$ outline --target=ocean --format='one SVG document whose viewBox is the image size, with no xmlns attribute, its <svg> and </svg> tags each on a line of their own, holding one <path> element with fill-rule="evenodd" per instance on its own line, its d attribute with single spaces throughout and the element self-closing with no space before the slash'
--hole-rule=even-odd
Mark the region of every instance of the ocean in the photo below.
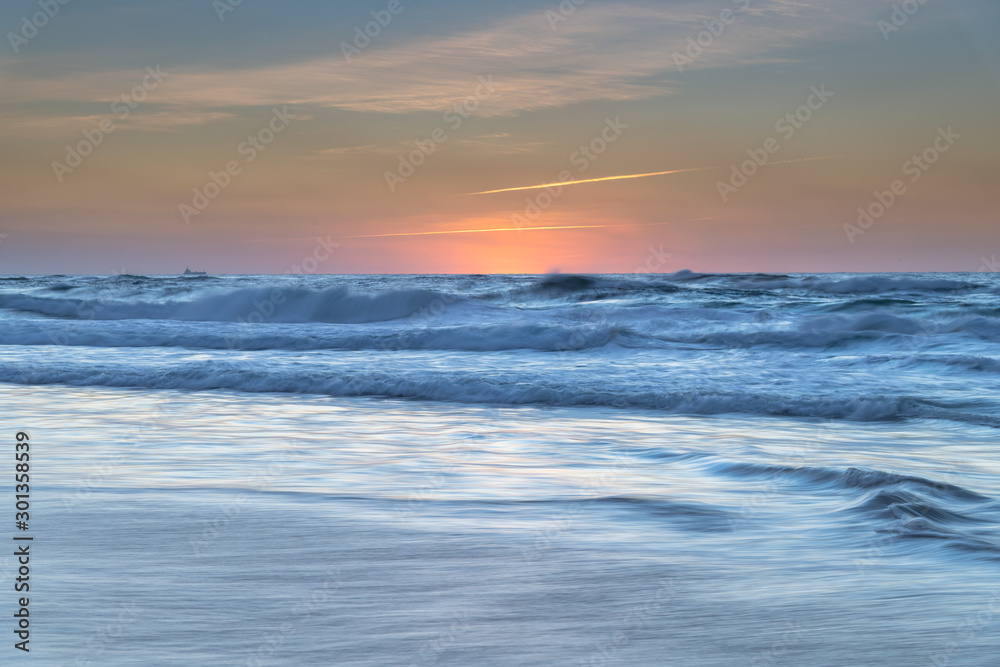
<svg viewBox="0 0 1000 667">
<path fill-rule="evenodd" d="M 995 274 L 704 274 L 685 272 L 643 275 L 195 276 L 0 276 L 0 401 L 6 449 L 2 506 L 9 510 L 8 538 L 31 533 L 30 653 L 11 660 L 42 665 L 580 665 L 778 666 L 907 665 L 996 667 L 1000 657 L 1000 277 Z M 30 529 L 14 529 L 14 442 L 18 431 L 31 437 Z M 14 643 L 16 556 L 0 555 L 6 641 Z"/>
</svg>

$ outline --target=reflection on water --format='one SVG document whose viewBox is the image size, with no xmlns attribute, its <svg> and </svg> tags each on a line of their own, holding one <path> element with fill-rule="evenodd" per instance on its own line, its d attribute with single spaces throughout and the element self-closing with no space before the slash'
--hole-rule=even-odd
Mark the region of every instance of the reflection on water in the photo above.
<svg viewBox="0 0 1000 667">
<path fill-rule="evenodd" d="M 909 664 L 994 665 L 999 646 L 1000 485 L 994 428 L 944 421 L 858 423 L 740 416 L 705 419 L 634 410 L 458 405 L 357 398 L 51 387 L 0 386 L 7 423 L 32 433 L 37 574 L 32 610 L 38 615 L 36 658 L 43 664 L 91 664 L 485 665 L 780 665 Z"/>
</svg>

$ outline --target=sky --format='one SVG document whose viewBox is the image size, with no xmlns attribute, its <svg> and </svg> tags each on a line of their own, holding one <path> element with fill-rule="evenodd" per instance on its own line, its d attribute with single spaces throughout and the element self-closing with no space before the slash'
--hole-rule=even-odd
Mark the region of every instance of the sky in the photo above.
<svg viewBox="0 0 1000 667">
<path fill-rule="evenodd" d="M 778 0 L 463 2 L 453 0 L 277 1 L 269 0 L 5 0 L 0 9 L 0 274 L 175 274 L 189 267 L 214 273 L 438 273 L 651 272 L 996 271 L 1000 245 L 1000 4 L 992 0 Z"/>
</svg>

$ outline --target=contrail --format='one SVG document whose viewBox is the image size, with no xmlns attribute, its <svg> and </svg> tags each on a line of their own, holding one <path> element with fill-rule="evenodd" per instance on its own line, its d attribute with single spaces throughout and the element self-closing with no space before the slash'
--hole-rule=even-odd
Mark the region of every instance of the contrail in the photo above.
<svg viewBox="0 0 1000 667">
<path fill-rule="evenodd" d="M 650 226 L 670 224 L 681 222 L 716 219 L 713 217 L 679 221 L 671 221 L 652 223 L 630 223 L 595 225 L 581 225 L 497 228 L 454 230 L 394 233 L 389 233 L 366 235 L 340 236 L 334 238 L 346 239 L 408 236 L 454 234 L 479 233 L 517 231 L 555 230 L 568 229 L 608 228 L 640 226 Z"/>
<path fill-rule="evenodd" d="M 466 193 L 467 196 L 471 196 L 506 192 L 549 188 L 605 181 L 639 178 L 678 173 L 729 168 L 727 167 L 701 167 L 655 172 L 612 176 L 536 185 L 515 187 L 471 193 Z M 761 166 L 767 166 L 805 161 L 829 159 L 841 156 L 824 156 L 820 157 L 804 158 L 765 163 Z"/>
<path fill-rule="evenodd" d="M 514 191 L 548 188 L 604 181 L 646 177 L 676 173 L 707 170 L 719 168 L 717 167 L 704 167 L 700 168 L 694 168 L 626 175 L 612 176 L 598 178 L 577 180 L 573 181 L 559 182 L 537 185 L 516 187 L 493 190 L 471 193 L 466 193 L 470 196 Z"/>
<path fill-rule="evenodd" d="M 370 238 L 404 236 L 455 234 L 512 231 L 524 231 L 566 229 L 599 228 L 616 226 L 618 225 L 575 225 L 573 226 L 518 227 L 477 229 L 435 231 L 392 233 L 365 235 L 346 236 L 336 237 L 345 239 L 360 238 Z"/>
</svg>

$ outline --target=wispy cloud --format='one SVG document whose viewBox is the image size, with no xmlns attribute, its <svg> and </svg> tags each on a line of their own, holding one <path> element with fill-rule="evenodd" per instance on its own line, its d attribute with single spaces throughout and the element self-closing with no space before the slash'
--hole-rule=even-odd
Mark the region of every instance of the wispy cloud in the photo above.
<svg viewBox="0 0 1000 667">
<path fill-rule="evenodd" d="M 342 147 L 322 149 L 316 152 L 320 155 L 325 156 L 332 156 L 350 154 L 378 152 L 386 152 L 388 148 L 374 144 L 367 145 Z"/>
<path fill-rule="evenodd" d="M 712 220 L 716 217 L 702 217 L 697 218 L 646 223 L 638 222 L 621 222 L 604 224 L 574 225 L 523 226 L 517 227 L 498 227 L 412 231 L 340 236 L 332 237 L 339 239 L 359 239 L 440 235 L 510 232 L 552 231 L 563 230 L 596 229 L 644 227 L 670 225 L 688 222 L 694 222 Z M 313 240 L 313 237 L 298 237 L 300 238 L 264 239 L 252 239 L 243 241 L 249 243 L 298 242 Z"/>
<path fill-rule="evenodd" d="M 114 113 L 78 115 L 44 116 L 24 113 L 17 115 L 10 113 L 0 114 L 0 136 L 39 136 L 52 137 L 75 136 L 83 130 L 91 129 L 108 117 L 115 123 L 116 129 L 130 129 L 148 131 L 173 131 L 185 126 L 198 125 L 237 117 L 236 114 L 220 111 L 162 110 L 155 112 L 133 112 L 125 119 L 121 119 Z"/>
<path fill-rule="evenodd" d="M 705 28 L 701 21 L 718 15 L 718 8 L 691 2 L 664 6 L 618 4 L 583 5 L 553 31 L 542 10 L 514 16 L 482 29 L 458 32 L 442 37 L 424 37 L 400 45 L 376 44 L 346 63 L 339 51 L 326 57 L 295 63 L 249 69 L 173 70 L 162 92 L 164 102 L 183 107 L 211 108 L 281 104 L 315 105 L 367 112 L 400 113 L 443 110 L 474 93 L 478 77 L 491 75 L 499 91 L 483 102 L 476 112 L 481 115 L 504 115 L 595 100 L 635 100 L 670 94 L 680 89 L 672 54 L 687 47 L 687 39 Z M 835 20 L 820 0 L 768 0 L 752 3 L 698 59 L 691 68 L 745 65 L 778 60 L 782 48 L 827 35 L 869 11 L 861 0 L 843 0 Z M 92 100 L 113 95 L 129 81 L 127 72 L 104 72 L 51 78 L 21 77 L 0 72 L 0 85 L 9 101 Z"/>
</svg>

